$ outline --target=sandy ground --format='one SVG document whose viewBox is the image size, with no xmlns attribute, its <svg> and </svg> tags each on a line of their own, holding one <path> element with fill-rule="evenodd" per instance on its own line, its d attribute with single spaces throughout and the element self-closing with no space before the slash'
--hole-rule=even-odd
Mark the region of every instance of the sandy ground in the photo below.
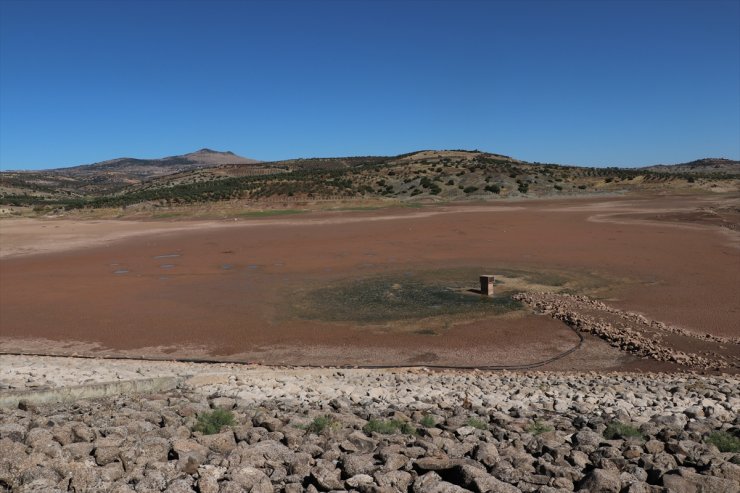
<svg viewBox="0 0 740 493">
<path fill-rule="evenodd" d="M 496 272 L 496 267 L 592 274 L 616 281 L 604 294 L 612 305 L 692 330 L 726 336 L 740 336 L 740 252 L 735 229 L 675 214 L 713 206 L 732 209 L 738 202 L 738 197 L 642 197 L 521 202 L 492 206 L 448 206 L 425 209 L 308 214 L 293 218 L 229 221 L 163 222 L 36 220 L 7 220 L 0 223 L 0 351 L 145 355 L 166 358 L 189 356 L 277 364 L 451 364 L 510 365 L 536 362 L 573 347 L 577 337 L 565 326 L 549 318 L 532 315 L 494 317 L 482 323 L 460 320 L 436 336 L 377 325 L 299 319 L 291 313 L 291 297 L 299 290 L 343 280 L 381 275 L 400 276 L 437 269 L 480 269 L 481 273 Z M 630 358 L 595 339 L 588 339 L 581 349 L 547 369 L 671 368 Z"/>
</svg>

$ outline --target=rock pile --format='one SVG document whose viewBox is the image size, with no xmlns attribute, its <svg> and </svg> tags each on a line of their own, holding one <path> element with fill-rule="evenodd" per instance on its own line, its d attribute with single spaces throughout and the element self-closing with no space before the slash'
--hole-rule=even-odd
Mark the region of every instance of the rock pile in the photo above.
<svg viewBox="0 0 740 493">
<path fill-rule="evenodd" d="M 727 345 L 740 345 L 740 339 L 734 338 L 730 339 L 707 334 L 701 335 L 657 321 L 647 319 L 642 315 L 616 309 L 596 300 L 580 295 L 548 293 L 520 293 L 514 295 L 514 299 L 525 303 L 542 312 L 560 320 L 579 331 L 590 333 L 599 337 L 621 350 L 643 357 L 648 357 L 656 360 L 673 362 L 692 368 L 714 371 L 739 366 L 737 358 L 729 359 L 719 354 L 704 355 L 681 351 L 666 343 L 664 335 L 669 334 Z"/>
<path fill-rule="evenodd" d="M 740 428 L 740 380 L 730 376 L 704 377 L 689 375 L 507 373 L 345 370 L 251 370 L 194 380 L 164 394 L 113 398 L 38 408 L 23 402 L 18 409 L 0 410 L 0 490 L 29 491 L 196 492 L 350 491 L 365 492 L 642 492 L 737 491 L 740 484 L 740 453 L 717 449 L 735 441 Z M 214 409 L 224 409 L 233 415 L 235 423 L 210 436 L 194 431 L 199 419 Z"/>
</svg>

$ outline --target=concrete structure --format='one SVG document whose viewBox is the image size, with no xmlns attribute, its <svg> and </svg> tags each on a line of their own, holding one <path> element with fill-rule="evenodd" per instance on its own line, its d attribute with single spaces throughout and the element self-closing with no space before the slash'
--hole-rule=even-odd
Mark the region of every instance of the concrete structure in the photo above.
<svg viewBox="0 0 740 493">
<path fill-rule="evenodd" d="M 100 383 L 40 390 L 25 390 L 0 392 L 0 408 L 16 408 L 21 400 L 34 405 L 65 404 L 73 403 L 81 399 L 93 399 L 114 396 L 167 391 L 176 388 L 182 379 L 175 377 L 157 377 L 144 379 Z"/>
<path fill-rule="evenodd" d="M 480 294 L 488 296 L 493 296 L 494 292 L 494 275 L 480 275 Z"/>
</svg>

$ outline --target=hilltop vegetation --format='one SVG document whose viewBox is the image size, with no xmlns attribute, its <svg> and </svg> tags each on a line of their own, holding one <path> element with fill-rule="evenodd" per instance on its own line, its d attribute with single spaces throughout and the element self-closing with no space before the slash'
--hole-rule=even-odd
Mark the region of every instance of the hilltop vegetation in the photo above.
<svg viewBox="0 0 740 493">
<path fill-rule="evenodd" d="M 672 187 L 711 188 L 722 182 L 737 189 L 737 175 L 724 172 L 702 173 L 695 168 L 690 172 L 629 168 L 590 168 L 526 162 L 500 155 L 475 151 L 456 150 L 452 151 L 423 151 L 391 157 L 382 156 L 298 159 L 265 163 L 239 163 L 197 167 L 156 176 L 125 186 L 91 188 L 89 182 L 76 188 L 70 183 L 65 189 L 38 177 L 42 172 L 31 173 L 31 179 L 18 173 L 3 173 L 0 203 L 19 206 L 34 206 L 40 209 L 64 209 L 126 207 L 141 203 L 162 206 L 235 200 L 260 201 L 307 201 L 323 199 L 380 199 L 442 201 L 527 197 L 541 197 L 657 189 Z"/>
</svg>

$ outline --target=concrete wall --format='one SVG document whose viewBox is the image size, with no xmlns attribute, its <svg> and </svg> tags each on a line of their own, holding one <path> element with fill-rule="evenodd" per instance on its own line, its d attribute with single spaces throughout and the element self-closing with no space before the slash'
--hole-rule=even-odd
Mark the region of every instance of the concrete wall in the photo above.
<svg viewBox="0 0 740 493">
<path fill-rule="evenodd" d="M 22 399 L 34 405 L 40 405 L 75 402 L 81 399 L 99 398 L 119 395 L 166 391 L 176 388 L 181 380 L 177 377 L 157 377 L 145 379 L 111 382 L 41 390 L 31 390 L 0 392 L 0 407 L 9 408 L 16 408 Z"/>
</svg>

